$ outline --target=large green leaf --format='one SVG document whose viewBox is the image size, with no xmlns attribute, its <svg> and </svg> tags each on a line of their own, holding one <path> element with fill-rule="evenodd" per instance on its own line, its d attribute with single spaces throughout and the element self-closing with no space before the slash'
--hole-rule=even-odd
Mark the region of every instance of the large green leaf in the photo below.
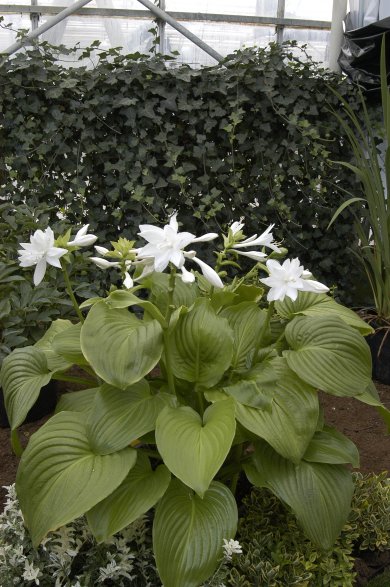
<svg viewBox="0 0 390 587">
<path fill-rule="evenodd" d="M 150 299 L 159 309 L 164 316 L 166 314 L 168 307 L 168 294 L 170 275 L 163 273 L 154 272 L 153 274 L 142 280 L 142 284 L 151 289 L 151 294 Z M 190 307 L 194 302 L 198 295 L 198 289 L 196 284 L 183 283 L 182 279 L 178 276 L 176 276 L 172 302 L 175 307 L 185 306 Z"/>
<path fill-rule="evenodd" d="M 319 406 L 317 393 L 311 386 L 299 379 L 293 371 L 288 367 L 285 359 L 279 358 L 270 363 L 277 375 L 277 379 L 273 386 L 274 395 L 271 408 L 266 410 L 253 408 L 237 402 L 236 407 L 236 418 L 244 427 L 258 436 L 265 439 L 280 455 L 297 463 L 303 456 L 312 437 L 316 430 L 319 413 Z"/>
<path fill-rule="evenodd" d="M 149 386 L 146 380 L 143 379 L 124 390 L 106 384 L 102 385 L 96 394 L 91 412 L 88 421 L 88 438 L 94 450 L 101 454 L 106 454 L 120 450 L 138 438 L 155 429 L 156 420 L 158 415 L 165 406 L 172 406 L 176 404 L 176 397 L 167 393 L 151 394 Z"/>
<path fill-rule="evenodd" d="M 284 352 L 289 366 L 300 377 L 312 385 L 329 393 L 339 396 L 356 396 L 367 388 L 371 380 L 371 355 L 370 350 L 365 340 L 359 333 L 336 316 L 311 317 L 297 317 L 286 326 L 286 338 L 292 350 Z"/>
<path fill-rule="evenodd" d="M 168 487 L 171 477 L 168 469 L 163 465 L 158 466 L 156 470 L 152 470 L 148 457 L 137 451 L 137 462 L 128 475 L 117 489 L 88 512 L 87 517 L 88 523 L 98 543 L 104 541 L 114 534 L 133 522 L 155 505 L 164 494 Z"/>
<path fill-rule="evenodd" d="M 231 363 L 231 367 L 235 370 L 246 370 L 250 364 L 259 341 L 266 318 L 266 311 L 262 310 L 253 302 L 242 302 L 242 303 L 232 306 L 223 310 L 219 315 L 226 318 L 233 331 L 233 339 L 234 343 L 233 350 L 233 355 Z"/>
<path fill-rule="evenodd" d="M 134 294 L 128 291 L 124 290 L 117 290 L 112 292 L 106 300 L 107 305 L 111 308 L 126 308 L 134 306 L 138 306 L 143 308 L 151 317 L 157 319 L 164 328 L 165 324 L 165 320 L 159 309 L 154 304 L 149 301 L 146 301 L 139 298 Z"/>
<path fill-rule="evenodd" d="M 173 480 L 167 491 L 157 507 L 154 520 L 153 531 L 153 545 L 158 571 L 164 587 L 198 587 L 213 574 L 222 555 L 223 538 L 228 539 L 235 537 L 238 516 L 235 499 L 227 487 L 214 481 L 202 499 L 177 480 Z"/>
<path fill-rule="evenodd" d="M 206 298 L 198 299 L 190 311 L 179 318 L 175 328 L 169 337 L 168 343 L 172 369 L 176 377 L 208 387 L 214 386 L 221 378 L 230 365 L 233 353 L 233 342 L 232 331 L 226 319 L 217 316 L 210 303 Z"/>
<path fill-rule="evenodd" d="M 33 543 L 36 547 L 48 532 L 68 523 L 83 514 L 114 491 L 135 464 L 137 454 L 135 449 L 127 448 L 119 452 L 102 456 L 91 449 L 86 433 L 84 413 L 62 412 L 53 417 L 33 435 L 21 459 L 16 482 L 17 492 L 25 522 L 30 532 Z"/>
<path fill-rule="evenodd" d="M 41 388 L 51 381 L 52 373 L 48 371 L 46 355 L 43 351 L 32 346 L 16 349 L 4 359 L 1 371 L 0 383 L 3 389 L 5 406 L 12 430 L 16 428 L 22 424 L 31 408 L 37 401 Z"/>
<path fill-rule="evenodd" d="M 364 336 L 373 332 L 372 328 L 368 323 L 364 321 L 354 312 L 338 303 L 332 298 L 325 294 L 319 294 L 311 292 L 299 292 L 296 300 L 294 301 L 287 297 L 282 301 L 276 301 L 275 307 L 279 315 L 285 318 L 290 319 L 297 315 L 314 316 L 335 316 L 341 318 L 347 324 L 358 330 Z"/>
<path fill-rule="evenodd" d="M 83 365 L 88 364 L 81 350 L 80 339 L 81 327 L 81 323 L 72 324 L 69 328 L 65 329 L 54 336 L 52 340 L 52 349 L 56 354 L 61 356 L 72 364 Z"/>
<path fill-rule="evenodd" d="M 56 353 L 53 349 L 52 342 L 55 336 L 71 327 L 72 323 L 68 320 L 59 319 L 52 322 L 52 323 L 41 339 L 34 345 L 45 353 L 49 370 L 54 371 L 66 371 L 72 364 L 72 363 Z"/>
<path fill-rule="evenodd" d="M 338 464 L 351 463 L 355 468 L 359 467 L 359 454 L 356 446 L 350 439 L 335 429 L 330 427 L 324 427 L 323 431 L 317 431 L 307 448 L 303 458 L 307 461 L 334 464 Z"/>
<path fill-rule="evenodd" d="M 123 389 L 138 381 L 148 373 L 159 361 L 163 348 L 162 337 L 162 329 L 158 321 L 154 320 L 143 321 L 138 319 L 126 309 L 110 309 L 105 302 L 98 302 L 91 309 L 81 329 L 81 344 L 82 352 L 99 376 L 106 382 Z"/>
<path fill-rule="evenodd" d="M 96 387 L 74 392 L 69 392 L 61 395 L 56 407 L 55 413 L 62 411 L 69 411 L 89 413 L 91 411 L 94 400 L 96 395 L 100 388 Z"/>
<path fill-rule="evenodd" d="M 291 507 L 309 538 L 321 548 L 328 549 L 332 547 L 348 517 L 354 488 L 351 473 L 341 465 L 337 465 L 318 463 L 311 463 L 303 461 L 296 465 L 278 455 L 272 448 L 265 443 L 258 443 L 253 458 L 253 466 L 246 466 L 245 470 L 251 482 L 256 485 L 267 487 L 284 502 Z"/>
<path fill-rule="evenodd" d="M 278 375 L 276 370 L 269 361 L 264 361 L 245 373 L 239 380 L 223 386 L 223 390 L 229 395 L 235 398 L 239 403 L 250 407 L 266 409 L 270 408 L 275 392 L 275 385 Z"/>
<path fill-rule="evenodd" d="M 202 419 L 198 413 L 188 406 L 174 408 L 166 407 L 159 416 L 156 423 L 156 441 L 159 452 L 170 471 L 195 491 L 202 496 L 208 488 L 212 480 L 222 465 L 232 445 L 235 432 L 234 400 L 229 398 L 223 401 L 219 401 L 207 408 Z"/>
</svg>

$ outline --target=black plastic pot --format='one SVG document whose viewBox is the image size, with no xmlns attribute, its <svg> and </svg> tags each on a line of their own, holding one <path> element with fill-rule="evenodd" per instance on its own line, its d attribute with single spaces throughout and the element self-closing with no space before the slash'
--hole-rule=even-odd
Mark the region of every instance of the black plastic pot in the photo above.
<svg viewBox="0 0 390 587">
<path fill-rule="evenodd" d="M 52 380 L 49 384 L 43 387 L 37 400 L 28 413 L 24 423 L 33 422 L 53 412 L 57 401 L 57 382 Z M 4 403 L 4 398 L 2 389 L 0 387 L 0 428 L 9 428 L 9 423 Z"/>
<path fill-rule="evenodd" d="M 390 328 L 377 328 L 375 332 L 367 337 L 367 342 L 369 345 L 371 350 L 373 367 L 372 378 L 384 384 L 390 385 Z"/>
</svg>

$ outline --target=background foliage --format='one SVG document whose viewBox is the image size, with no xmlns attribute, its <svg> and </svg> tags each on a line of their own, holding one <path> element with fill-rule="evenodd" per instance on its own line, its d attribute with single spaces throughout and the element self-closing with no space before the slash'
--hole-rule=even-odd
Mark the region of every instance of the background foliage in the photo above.
<svg viewBox="0 0 390 587">
<path fill-rule="evenodd" d="M 337 76 L 300 57 L 297 47 L 271 45 L 266 49 L 248 49 L 228 57 L 222 65 L 194 71 L 186 65 L 172 67 L 163 56 L 121 55 L 117 50 L 102 52 L 94 68 L 67 68 L 65 61 L 56 61 L 57 52 L 45 43 L 18 54 L 0 66 L 0 198 L 35 205 L 44 202 L 51 208 L 66 214 L 71 222 L 90 221 L 92 232 L 99 235 L 101 245 L 116 238 L 118 233 L 133 237 L 138 223 L 162 221 L 175 209 L 180 211 L 179 218 L 187 229 L 203 222 L 211 231 L 245 214 L 247 234 L 259 232 L 271 222 L 277 223 L 277 237 L 283 238 L 292 255 L 298 255 L 319 280 L 347 291 L 356 282 L 359 269 L 351 266 L 344 251 L 354 245 L 349 217 L 346 212 L 328 232 L 326 227 L 346 188 L 357 196 L 360 189 L 353 174 L 330 161 L 350 158 L 348 147 L 329 108 L 338 108 L 337 100 L 329 89 L 329 84 L 356 103 L 351 87 Z M 90 48 L 83 53 L 84 60 L 92 53 Z"/>
</svg>

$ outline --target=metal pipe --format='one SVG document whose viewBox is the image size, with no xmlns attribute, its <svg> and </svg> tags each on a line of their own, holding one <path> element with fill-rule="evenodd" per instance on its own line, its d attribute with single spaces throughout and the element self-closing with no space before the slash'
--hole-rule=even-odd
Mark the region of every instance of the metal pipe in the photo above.
<svg viewBox="0 0 390 587">
<path fill-rule="evenodd" d="M 56 15 L 49 19 L 43 24 L 34 30 L 29 33 L 20 40 L 16 42 L 1 52 L 10 55 L 14 53 L 29 42 L 32 39 L 37 38 L 41 34 L 45 32 L 60 22 L 83 6 L 89 3 L 92 0 L 79 0 L 63 10 Z"/>
<path fill-rule="evenodd" d="M 212 57 L 218 62 L 222 62 L 223 58 L 220 54 L 185 27 L 179 23 L 168 14 L 156 6 L 148 0 L 137 0 L 147 8 L 158 18 L 167 23 L 174 28 L 179 32 Z"/>
<path fill-rule="evenodd" d="M 36 30 L 38 28 L 39 24 L 39 13 L 37 12 L 31 12 L 30 16 L 31 24 L 31 28 L 32 30 Z M 31 6 L 37 6 L 38 0 L 31 0 Z"/>
<path fill-rule="evenodd" d="M 169 11 L 169 15 L 173 18 L 179 21 L 193 21 L 223 23 L 260 26 L 265 25 L 274 26 L 278 25 L 291 28 L 320 29 L 330 30 L 332 21 L 313 20 L 290 18 L 278 18 L 269 16 L 265 17 L 250 15 L 235 15 L 192 12 L 185 12 Z M 82 16 L 99 16 L 113 18 L 147 19 L 151 19 L 149 10 L 143 10 L 112 8 L 92 8 L 81 8 L 75 13 Z M 30 14 L 37 10 L 28 5 L 4 4 L 0 6 L 0 14 Z M 61 11 L 61 7 L 51 5 L 39 4 L 39 10 L 40 14 L 57 14 Z"/>
<path fill-rule="evenodd" d="M 285 0 L 278 0 L 277 11 L 277 18 L 283 19 L 285 14 Z M 282 44 L 283 40 L 284 26 L 280 25 L 276 25 L 276 40 L 278 44 Z"/>
<path fill-rule="evenodd" d="M 328 68 L 335 72 L 339 72 L 340 68 L 338 64 L 338 57 L 339 57 L 343 40 L 343 20 L 347 12 L 347 0 L 333 0 L 332 19 L 331 30 L 328 48 Z"/>
<path fill-rule="evenodd" d="M 166 53 L 166 34 L 165 30 L 166 28 L 166 24 L 164 20 L 158 19 L 159 39 L 159 51 L 162 55 Z M 159 6 L 164 12 L 166 8 L 166 4 L 165 0 L 160 0 Z"/>
</svg>

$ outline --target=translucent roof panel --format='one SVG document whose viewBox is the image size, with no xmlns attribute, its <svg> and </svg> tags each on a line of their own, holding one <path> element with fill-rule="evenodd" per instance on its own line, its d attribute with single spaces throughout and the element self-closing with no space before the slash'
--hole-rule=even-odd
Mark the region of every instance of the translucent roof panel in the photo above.
<svg viewBox="0 0 390 587">
<path fill-rule="evenodd" d="M 277 16 L 278 0 L 197 0 L 196 4 L 191 0 L 165 0 L 166 11 L 188 13 L 188 18 L 184 18 L 181 23 L 220 54 L 224 56 L 238 49 L 250 46 L 264 46 L 272 41 L 276 41 L 276 29 L 273 23 L 254 23 L 250 17 L 263 17 L 273 19 Z M 148 53 L 153 43 L 153 37 L 149 31 L 154 25 L 153 15 L 137 0 L 91 0 L 83 9 L 83 14 L 74 14 L 45 33 L 40 37 L 52 44 L 63 44 L 70 47 L 77 45 L 86 47 L 96 40 L 100 41 L 103 48 L 123 47 L 123 52 L 132 53 L 137 51 Z M 180 53 L 178 60 L 195 66 L 215 64 L 215 60 L 167 24 L 165 28 L 165 52 L 176 51 Z M 285 0 L 285 17 L 306 20 L 328 21 L 330 25 L 333 0 Z M 329 38 L 329 31 L 320 29 L 295 27 L 284 29 L 284 40 L 293 39 L 309 45 L 309 53 L 317 60 L 324 60 L 327 55 L 327 45 Z M 28 5 L 33 0 L 8 0 L 13 3 L 15 9 L 12 14 L 4 12 L 5 23 L 13 22 L 14 32 L 0 27 L 0 50 L 5 49 L 15 41 L 17 29 L 31 29 L 31 20 L 28 12 L 18 14 L 17 6 Z M 65 7 L 73 4 L 75 0 L 36 0 L 38 7 L 42 7 L 38 22 L 40 26 L 53 16 L 49 9 L 55 7 Z M 103 12 L 107 9 L 116 9 L 133 11 L 127 15 L 121 14 L 114 16 Z M 204 21 L 193 15 L 206 14 Z M 87 10 L 96 11 L 95 14 L 87 14 Z M 238 22 L 231 22 L 235 16 Z M 241 16 L 246 22 L 239 22 Z M 4 5 L 9 10 L 10 4 Z M 49 7 L 45 14 L 45 6 Z M 0 4 L 0 16 L 2 12 Z"/>
<path fill-rule="evenodd" d="M 243 26 L 224 23 L 196 22 L 185 22 L 186 27 L 223 56 L 228 55 L 238 49 L 255 45 L 260 46 L 265 46 L 270 42 L 275 40 L 275 27 L 249 26 Z M 205 65 L 214 65 L 216 61 L 174 29 L 168 25 L 166 28 L 167 46 L 168 51 L 178 51 L 180 54 L 177 60 L 194 65 L 201 63 Z"/>
</svg>

